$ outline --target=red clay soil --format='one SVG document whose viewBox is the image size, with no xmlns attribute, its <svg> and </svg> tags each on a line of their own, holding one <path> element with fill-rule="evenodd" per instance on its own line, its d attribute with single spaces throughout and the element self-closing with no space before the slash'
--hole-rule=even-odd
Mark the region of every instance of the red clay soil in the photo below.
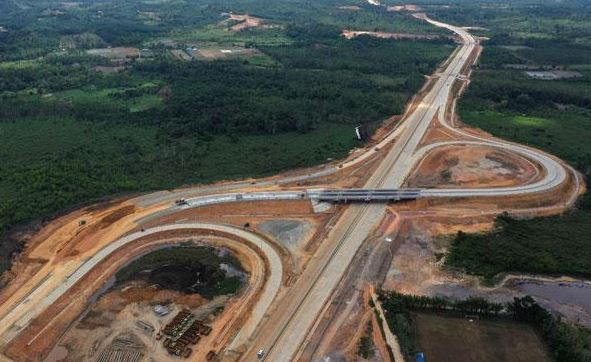
<svg viewBox="0 0 591 362">
<path fill-rule="evenodd" d="M 454 146 L 437 147 L 427 155 L 407 180 L 409 186 L 414 187 L 465 188 L 488 187 L 506 187 L 531 183 L 543 176 L 537 165 L 517 155 L 493 147 L 468 145 L 464 146 Z"/>
<path fill-rule="evenodd" d="M 48 354 L 58 340 L 77 317 L 85 310 L 90 299 L 104 284 L 126 261 L 151 249 L 154 245 L 170 239 L 181 237 L 193 237 L 198 232 L 193 229 L 189 232 L 178 230 L 148 236 L 123 247 L 104 260 L 95 268 L 90 271 L 80 282 L 75 284 L 71 289 L 50 306 L 40 315 L 32 321 L 30 325 L 12 341 L 5 350 L 5 354 L 16 361 L 37 361 Z M 238 254 L 236 256 L 248 273 L 250 267 L 249 261 Z M 253 244 L 252 248 L 257 249 Z"/>
</svg>

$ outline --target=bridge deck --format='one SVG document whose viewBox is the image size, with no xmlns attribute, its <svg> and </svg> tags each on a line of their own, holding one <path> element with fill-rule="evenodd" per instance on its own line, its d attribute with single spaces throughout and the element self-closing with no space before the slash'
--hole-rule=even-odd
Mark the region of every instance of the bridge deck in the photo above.
<svg viewBox="0 0 591 362">
<path fill-rule="evenodd" d="M 421 189 L 358 189 L 332 190 L 328 190 L 308 191 L 308 197 L 320 201 L 343 202 L 382 202 L 386 202 L 415 199 L 420 197 L 421 193 Z"/>
</svg>

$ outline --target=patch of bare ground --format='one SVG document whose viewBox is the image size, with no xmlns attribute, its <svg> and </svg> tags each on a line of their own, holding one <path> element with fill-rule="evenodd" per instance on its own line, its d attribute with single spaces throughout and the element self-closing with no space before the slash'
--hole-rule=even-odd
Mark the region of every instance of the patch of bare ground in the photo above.
<svg viewBox="0 0 591 362">
<path fill-rule="evenodd" d="M 327 359 L 336 360 L 359 361 L 361 357 L 357 355 L 358 340 L 367 332 L 367 323 L 372 317 L 373 312 L 369 309 L 367 288 L 368 284 L 381 284 L 390 264 L 392 254 L 396 246 L 392 243 L 384 242 L 386 236 L 394 238 L 399 219 L 397 214 L 389 212 L 374 233 L 369 237 L 355 257 L 348 269 L 355 272 L 347 273 L 345 278 L 341 281 L 331 303 L 326 306 L 300 360 L 311 360 L 318 361 Z M 374 344 L 374 355 L 369 361 L 389 361 L 389 356 L 380 339 L 376 339 L 376 331 L 380 333 L 374 324 L 372 335 Z"/>
<path fill-rule="evenodd" d="M 515 296 L 523 296 L 524 292 L 519 289 L 519 283 L 501 283 L 494 287 L 483 287 L 478 278 L 453 270 L 442 268 L 446 253 L 454 236 L 459 230 L 470 233 L 491 231 L 496 213 L 481 213 L 467 211 L 463 214 L 453 214 L 442 211 L 425 214 L 408 212 L 402 212 L 403 220 L 399 233 L 394 243 L 400 246 L 394 252 L 392 262 L 382 285 L 384 289 L 409 294 L 436 296 L 444 296 L 452 298 L 465 298 L 469 296 L 480 296 L 496 302 L 508 302 Z M 540 299 L 539 302 L 546 307 L 558 313 L 569 320 L 591 325 L 591 310 L 585 309 L 584 304 L 578 304 L 571 299 L 567 302 L 558 298 L 551 300 Z M 521 276 L 511 275 L 513 279 L 531 280 L 531 276 Z"/>
<path fill-rule="evenodd" d="M 443 126 L 439 123 L 434 121 L 431 124 L 425 135 L 418 146 L 421 147 L 431 144 L 439 142 L 452 141 L 456 141 L 461 139 L 457 133 L 451 131 L 447 128 Z"/>
<path fill-rule="evenodd" d="M 96 360 L 98 356 L 111 346 L 114 340 L 126 334 L 128 340 L 137 338 L 139 347 L 138 352 L 151 358 L 156 361 L 167 361 L 173 359 L 156 339 L 156 334 L 181 308 L 188 308 L 197 312 L 204 312 L 202 318 L 207 322 L 211 322 L 215 308 L 207 309 L 212 303 L 196 294 L 185 294 L 168 290 L 161 290 L 138 284 L 112 290 L 101 296 L 95 305 L 85 312 L 64 335 L 54 349 L 60 351 L 66 350 L 67 354 L 64 358 L 71 361 Z M 172 311 L 168 316 L 160 317 L 154 313 L 153 308 L 157 304 L 166 304 Z"/>
<path fill-rule="evenodd" d="M 26 283 L 31 281 L 31 277 L 43 268 L 47 268 L 52 259 L 58 254 L 67 254 L 90 233 L 99 230 L 106 233 L 109 229 L 106 223 L 118 221 L 130 212 L 123 200 L 113 200 L 86 207 L 56 218 L 48 222 L 39 222 L 32 224 L 30 228 L 19 233 L 16 237 L 25 243 L 25 249 L 14 261 L 10 272 L 3 273 L 1 282 L 6 283 L 0 291 L 0 303 L 4 303 L 8 298 L 12 297 L 13 293 Z"/>
<path fill-rule="evenodd" d="M 116 271 L 124 265 L 126 261 L 150 251 L 157 245 L 170 244 L 173 239 L 180 238 L 184 240 L 195 235 L 195 230 L 190 232 L 182 231 L 175 231 L 152 235 L 139 240 L 135 243 L 128 244 L 115 252 L 88 273 L 81 282 L 76 284 L 37 317 L 15 338 L 9 344 L 3 352 L 14 361 L 36 361 L 43 360 L 54 348 L 57 342 L 69 329 L 74 321 L 86 311 L 93 297 L 101 288 L 105 288 L 107 282 Z M 248 310 L 258 298 L 259 289 L 247 290 L 250 296 L 247 301 L 241 296 L 232 299 L 226 306 L 225 312 L 215 320 L 223 321 L 212 333 L 208 338 L 201 341 L 201 345 L 209 345 L 219 348 L 219 342 L 228 338 L 236 327 L 236 321 L 247 317 L 244 307 Z M 244 270 L 249 273 L 251 279 L 256 278 L 263 278 L 265 265 L 258 265 L 257 259 L 249 254 L 255 253 L 242 243 L 231 243 L 225 242 L 224 235 L 216 236 L 208 234 L 208 244 L 219 245 L 230 248 L 241 264 Z M 199 303 L 199 299 L 193 300 L 179 299 L 186 304 Z M 232 312 L 235 308 L 243 311 L 238 315 Z M 131 293 L 129 298 L 138 298 L 136 294 Z M 250 285 L 255 280 L 249 280 Z M 166 294 L 160 296 L 165 298 Z"/>
<path fill-rule="evenodd" d="M 253 28 L 265 29 L 278 27 L 278 24 L 271 24 L 265 19 L 249 15 L 250 14 L 241 14 L 227 13 L 222 15 L 228 16 L 228 20 L 222 21 L 222 24 L 225 24 L 229 21 L 237 22 L 230 26 L 228 30 L 235 32 L 241 31 L 246 29 Z"/>
<path fill-rule="evenodd" d="M 405 5 L 388 6 L 386 11 L 396 12 L 405 11 L 414 12 L 419 11 L 422 9 L 418 6 L 413 4 L 409 4 Z"/>
<path fill-rule="evenodd" d="M 573 206 L 572 202 L 579 196 L 585 192 L 586 188 L 581 175 L 575 176 L 569 173 L 568 181 L 556 188 L 541 193 L 498 197 L 476 198 L 465 197 L 461 198 L 430 198 L 420 199 L 414 202 L 401 205 L 401 210 L 413 210 L 417 215 L 432 214 L 446 215 L 450 217 L 458 217 L 475 214 L 495 216 L 509 209 L 512 215 L 527 217 L 554 215 L 561 213 Z M 429 209 L 429 211 L 419 211 L 424 210 Z"/>
<path fill-rule="evenodd" d="M 407 182 L 410 187 L 468 188 L 482 187 L 506 187 L 531 183 L 540 177 L 541 173 L 536 165 L 528 160 L 511 153 L 492 147 L 467 145 L 465 146 L 444 146 L 431 151 L 421 162 L 418 167 L 411 175 Z"/>
<path fill-rule="evenodd" d="M 257 49 L 253 48 L 249 48 L 234 46 L 227 46 L 223 47 L 215 46 L 208 46 L 206 47 L 199 47 L 197 53 L 200 58 L 209 60 L 233 58 L 250 57 L 263 54 Z"/>
<path fill-rule="evenodd" d="M 402 115 L 395 115 L 382 122 L 380 126 L 374 133 L 371 138 L 371 142 L 378 142 L 383 139 L 399 125 L 403 117 Z"/>
<path fill-rule="evenodd" d="M 173 223 L 194 221 L 220 223 L 246 228 L 263 236 L 272 241 L 286 262 L 287 271 L 296 273 L 303 269 L 318 246 L 327 229 L 328 225 L 336 220 L 335 215 L 337 209 L 333 207 L 324 212 L 315 212 L 309 200 L 299 201 L 282 201 L 242 202 L 213 205 L 199 208 L 187 209 L 152 220 L 141 226 L 147 228 L 158 225 Z M 298 240 L 293 244 L 283 242 L 262 225 L 276 224 L 278 220 L 284 222 L 306 223 L 306 230 L 298 236 Z"/>
<path fill-rule="evenodd" d="M 393 257 L 391 266 L 383 285 L 383 288 L 409 294 L 423 294 L 425 285 L 432 285 L 436 283 L 442 283 L 447 280 L 443 279 L 436 265 L 435 246 L 432 242 L 431 235 L 424 229 L 425 221 L 419 220 L 413 222 L 407 221 L 401 225 L 397 241 L 399 247 Z"/>
<path fill-rule="evenodd" d="M 413 33 L 394 33 L 390 32 L 370 31 L 357 31 L 344 29 L 341 34 L 341 35 L 347 39 L 351 39 L 355 38 L 359 36 L 369 36 L 383 39 L 406 40 L 432 40 L 439 39 L 442 37 L 438 35 L 412 34 Z"/>
<path fill-rule="evenodd" d="M 87 50 L 87 54 L 94 55 L 104 57 L 112 59 L 126 59 L 135 58 L 139 57 L 139 49 L 131 47 L 116 47 L 112 48 L 100 48 Z"/>
</svg>

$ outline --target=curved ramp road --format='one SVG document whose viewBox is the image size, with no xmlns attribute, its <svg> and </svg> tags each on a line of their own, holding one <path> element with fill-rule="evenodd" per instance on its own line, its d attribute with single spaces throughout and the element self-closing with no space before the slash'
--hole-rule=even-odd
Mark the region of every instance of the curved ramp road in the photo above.
<svg viewBox="0 0 591 362">
<path fill-rule="evenodd" d="M 60 282 L 49 283 L 51 278 L 58 278 L 58 275 L 51 275 L 47 278 L 24 299 L 0 319 L 0 335 L 2 344 L 9 342 L 13 338 L 48 306 L 52 304 L 85 276 L 91 270 L 113 253 L 120 248 L 147 236 L 175 230 L 186 230 L 215 231 L 225 233 L 250 242 L 261 250 L 268 262 L 267 280 L 263 292 L 253 310 L 250 317 L 234 341 L 244 343 L 257 326 L 280 288 L 283 272 L 282 260 L 276 250 L 264 239 L 252 233 L 236 227 L 206 223 L 188 223 L 182 224 L 164 225 L 129 234 L 113 242 L 79 265 L 72 273 L 68 275 Z M 53 284 L 59 286 L 48 291 L 44 286 Z M 34 307 L 28 303 L 34 300 Z"/>
<path fill-rule="evenodd" d="M 361 164 L 375 155 L 374 147 L 337 167 L 330 166 L 304 175 L 289 176 L 279 179 L 218 185 L 174 193 L 153 194 L 136 201 L 150 205 L 185 196 L 185 205 L 173 206 L 166 211 L 173 212 L 180 209 L 232 202 L 274 200 L 294 200 L 325 197 L 332 198 L 344 195 L 365 198 L 369 194 L 387 198 L 396 196 L 467 197 L 503 196 L 548 191 L 567 181 L 568 172 L 565 166 L 549 155 L 534 149 L 507 142 L 480 137 L 455 128 L 446 122 L 445 116 L 453 98 L 452 90 L 456 79 L 465 79 L 461 73 L 473 58 L 477 42 L 465 29 L 436 21 L 420 15 L 426 21 L 454 32 L 461 40 L 461 45 L 453 54 L 417 107 L 408 112 L 398 126 L 377 145 L 378 150 L 395 142 L 362 189 L 252 192 L 241 193 L 235 191 L 241 187 L 261 187 L 307 180 L 333 174 L 341 169 Z M 295 283 L 272 309 L 269 308 L 280 289 L 283 271 L 281 258 L 270 244 L 253 233 L 232 226 L 203 223 L 165 225 L 126 235 L 114 241 L 78 265 L 64 265 L 41 278 L 35 284 L 7 301 L 0 312 L 0 344 L 5 345 L 17 335 L 37 316 L 108 256 L 123 246 L 145 236 L 172 230 L 206 230 L 222 232 L 250 242 L 262 250 L 270 266 L 268 277 L 263 292 L 250 317 L 228 348 L 238 351 L 243 345 L 248 348 L 241 360 L 256 361 L 259 348 L 266 351 L 264 359 L 270 361 L 289 361 L 297 358 L 302 347 L 318 321 L 318 317 L 360 246 L 384 216 L 386 206 L 382 204 L 353 204 L 346 209 Z M 532 184 L 501 188 L 400 190 L 405 178 L 427 153 L 436 148 L 450 144 L 487 145 L 517 153 L 541 165 L 545 169 L 544 178 Z M 418 148 L 431 123 L 434 119 L 453 132 L 469 140 L 441 142 Z M 203 196 L 190 197 L 197 193 Z"/>
<path fill-rule="evenodd" d="M 566 181 L 567 177 L 567 173 L 562 165 L 549 156 L 531 149 L 511 144 L 502 144 L 497 142 L 479 141 L 449 141 L 431 144 L 420 149 L 413 157 L 416 163 L 420 162 L 429 152 L 438 147 L 453 145 L 470 145 L 496 147 L 504 150 L 508 150 L 521 155 L 526 158 L 536 162 L 544 168 L 545 172 L 543 179 L 530 184 L 507 187 L 484 188 L 430 189 L 421 189 L 421 196 L 426 197 L 474 197 L 522 195 L 530 193 L 536 193 L 543 192 L 558 187 Z"/>
<path fill-rule="evenodd" d="M 316 254 L 316 260 L 309 265 L 287 296 L 280 310 L 270 317 L 273 322 L 263 326 L 250 349 L 243 357 L 244 361 L 254 360 L 256 351 L 260 349 L 267 351 L 263 359 L 271 361 L 282 361 L 297 360 L 308 335 L 313 331 L 320 315 L 333 290 L 346 271 L 353 257 L 365 238 L 382 218 L 385 210 L 384 205 L 367 204 L 351 206 L 347 209 L 322 246 Z M 427 21 L 455 32 L 461 39 L 463 44 L 455 54 L 432 88 L 415 110 L 405 118 L 404 124 L 399 130 L 399 138 L 365 186 L 367 189 L 379 188 L 399 189 L 417 160 L 413 157 L 419 144 L 433 119 L 444 117 L 452 97 L 451 91 L 456 79 L 461 78 L 462 69 L 468 64 L 477 44 L 474 38 L 463 29 L 431 20 L 425 17 Z M 497 146 L 525 155 L 540 162 L 547 170 L 547 175 L 543 180 L 534 184 L 512 188 L 449 190 L 430 190 L 421 192 L 433 192 L 432 196 L 484 196 L 518 194 L 526 192 L 539 192 L 556 186 L 565 180 L 566 174 L 564 168 L 551 158 L 537 151 L 497 141 Z M 482 140 L 486 144 L 495 143 Z"/>
</svg>

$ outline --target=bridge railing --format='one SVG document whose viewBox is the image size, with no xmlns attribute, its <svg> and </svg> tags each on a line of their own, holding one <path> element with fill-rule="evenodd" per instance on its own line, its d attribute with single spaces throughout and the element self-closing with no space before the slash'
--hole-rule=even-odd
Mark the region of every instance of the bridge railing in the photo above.
<svg viewBox="0 0 591 362">
<path fill-rule="evenodd" d="M 340 202 L 387 202 L 416 199 L 421 196 L 421 189 L 345 189 L 339 190 L 329 189 L 327 190 L 322 190 L 308 191 L 308 197 L 319 201 Z"/>
</svg>

